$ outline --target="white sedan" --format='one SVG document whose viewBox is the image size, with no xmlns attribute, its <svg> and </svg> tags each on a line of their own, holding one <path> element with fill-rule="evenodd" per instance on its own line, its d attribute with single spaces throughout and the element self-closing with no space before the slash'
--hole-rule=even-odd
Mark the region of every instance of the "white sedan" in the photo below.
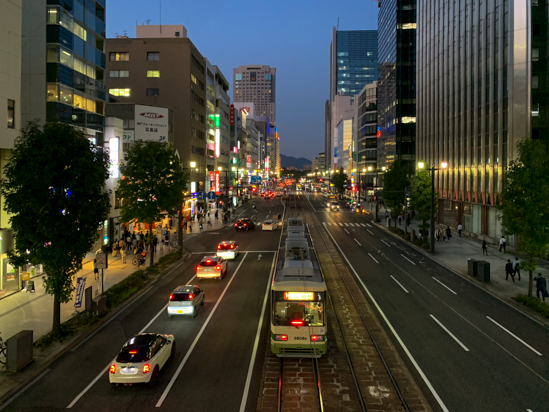
<svg viewBox="0 0 549 412">
<path fill-rule="evenodd" d="M 200 263 L 196 268 L 196 274 L 197 278 L 201 279 L 208 278 L 216 278 L 220 280 L 227 274 L 228 269 L 228 265 L 226 260 L 221 257 L 217 256 L 205 256 Z"/>
<path fill-rule="evenodd" d="M 221 257 L 225 259 L 236 259 L 239 254 L 239 246 L 237 242 L 233 240 L 228 241 L 223 241 L 219 243 L 217 247 L 216 256 Z"/>
<path fill-rule="evenodd" d="M 150 333 L 142 333 L 135 336 L 128 340 L 109 369 L 109 382 L 116 385 L 121 384 L 129 385 L 137 383 L 148 383 L 153 385 L 157 379 L 159 371 L 163 368 L 168 360 L 175 355 L 176 347 L 175 340 L 173 335 L 165 335 Z"/>
<path fill-rule="evenodd" d="M 267 220 L 262 223 L 262 230 L 265 231 L 272 231 L 277 229 L 278 227 L 278 223 L 275 221 L 271 220 Z"/>
</svg>

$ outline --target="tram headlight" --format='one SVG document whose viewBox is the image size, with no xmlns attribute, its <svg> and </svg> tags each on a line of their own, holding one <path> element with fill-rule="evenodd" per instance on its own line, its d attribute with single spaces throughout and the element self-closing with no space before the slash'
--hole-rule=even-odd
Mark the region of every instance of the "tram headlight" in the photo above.
<svg viewBox="0 0 549 412">
<path fill-rule="evenodd" d="M 274 335 L 274 339 L 278 341 L 287 341 L 288 339 L 288 335 Z"/>
</svg>

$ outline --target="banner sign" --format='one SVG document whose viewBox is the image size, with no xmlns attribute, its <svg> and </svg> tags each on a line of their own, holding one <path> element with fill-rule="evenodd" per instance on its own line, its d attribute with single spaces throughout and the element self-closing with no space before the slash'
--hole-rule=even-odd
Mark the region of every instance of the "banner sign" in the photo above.
<svg viewBox="0 0 549 412">
<path fill-rule="evenodd" d="M 215 173 L 215 184 L 214 189 L 215 187 L 215 193 L 218 194 L 219 194 L 220 190 L 220 173 L 221 172 L 217 171 Z"/>
<path fill-rule="evenodd" d="M 251 155 L 247 155 L 247 169 L 251 169 L 252 163 L 252 157 Z"/>
<path fill-rule="evenodd" d="M 133 143 L 135 139 L 134 138 L 134 130 L 125 130 L 123 131 L 123 135 L 122 137 L 123 143 Z"/>
<path fill-rule="evenodd" d="M 85 286 L 86 278 L 79 277 L 77 278 L 76 287 L 76 292 L 74 308 L 81 308 L 82 304 L 83 296 L 85 288 Z"/>
<path fill-rule="evenodd" d="M 151 106 L 135 105 L 135 140 L 149 140 L 163 142 L 168 142 L 168 121 L 169 111 L 167 108 L 163 108 Z"/>
<path fill-rule="evenodd" d="M 230 125 L 233 126 L 234 126 L 235 122 L 235 111 L 234 104 L 231 104 L 230 109 Z"/>
</svg>

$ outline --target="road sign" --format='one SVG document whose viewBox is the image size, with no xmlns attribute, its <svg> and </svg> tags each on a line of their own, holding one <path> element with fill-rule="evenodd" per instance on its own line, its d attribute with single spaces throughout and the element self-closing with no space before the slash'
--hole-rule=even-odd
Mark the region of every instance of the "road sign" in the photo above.
<svg viewBox="0 0 549 412">
<path fill-rule="evenodd" d="M 83 294 L 84 294 L 86 278 L 80 277 L 77 278 L 76 292 L 74 308 L 80 308 L 82 304 Z"/>
<path fill-rule="evenodd" d="M 214 191 L 210 191 L 207 195 L 207 198 L 210 200 L 215 200 L 216 196 L 216 193 Z"/>
<path fill-rule="evenodd" d="M 206 198 L 206 193 L 203 191 L 201 191 L 197 193 L 197 200 L 205 200 Z"/>
<path fill-rule="evenodd" d="M 107 255 L 106 253 L 97 253 L 96 256 L 96 265 L 97 269 L 106 269 L 108 268 L 108 264 Z"/>
<path fill-rule="evenodd" d="M 261 184 L 262 179 L 261 176 L 250 176 L 250 183 L 253 184 Z"/>
</svg>

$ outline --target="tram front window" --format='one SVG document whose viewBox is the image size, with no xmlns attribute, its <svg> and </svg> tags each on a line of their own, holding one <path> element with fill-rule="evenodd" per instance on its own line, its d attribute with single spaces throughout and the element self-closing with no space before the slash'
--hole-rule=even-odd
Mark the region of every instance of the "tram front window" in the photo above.
<svg viewBox="0 0 549 412">
<path fill-rule="evenodd" d="M 324 293 L 313 293 L 313 299 L 306 301 L 288 301 L 288 298 L 284 299 L 284 292 L 275 292 L 275 302 L 273 314 L 273 323 L 278 326 L 322 326 L 325 324 L 324 305 Z"/>
</svg>

